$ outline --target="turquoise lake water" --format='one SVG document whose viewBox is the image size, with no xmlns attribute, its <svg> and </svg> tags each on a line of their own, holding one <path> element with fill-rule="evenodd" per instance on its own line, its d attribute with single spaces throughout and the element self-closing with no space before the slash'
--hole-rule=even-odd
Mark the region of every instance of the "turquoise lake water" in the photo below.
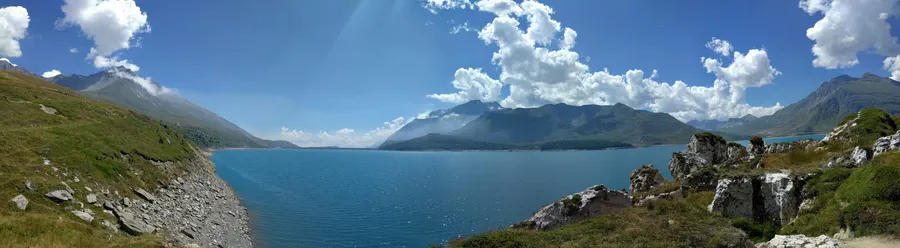
<svg viewBox="0 0 900 248">
<path fill-rule="evenodd" d="M 618 150 L 542 152 L 409 152 L 342 150 L 218 150 L 212 158 L 218 174 L 232 186 L 250 212 L 254 242 L 261 247 L 420 247 L 443 243 L 454 237 L 504 228 L 525 219 L 544 205 L 597 184 L 604 184 L 613 189 L 627 188 L 630 172 L 644 164 L 655 164 L 667 178 L 671 178 L 667 168 L 672 152 L 684 150 L 684 144 Z M 783 142 L 804 138 L 822 139 L 822 135 L 770 139 L 766 142 Z"/>
</svg>

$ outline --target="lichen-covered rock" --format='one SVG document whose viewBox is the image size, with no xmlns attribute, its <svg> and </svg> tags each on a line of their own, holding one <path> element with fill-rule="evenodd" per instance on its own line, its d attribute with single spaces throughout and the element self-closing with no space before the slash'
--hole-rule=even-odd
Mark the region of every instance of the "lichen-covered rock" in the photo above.
<svg viewBox="0 0 900 248">
<path fill-rule="evenodd" d="M 727 154 L 727 159 L 726 163 L 730 165 L 738 163 L 743 160 L 743 158 L 747 157 L 749 154 L 744 146 L 737 143 L 728 143 Z"/>
<path fill-rule="evenodd" d="M 692 154 L 701 158 L 709 164 L 716 164 L 721 163 L 727 160 L 727 144 L 724 138 L 715 134 L 705 132 L 694 135 L 688 144 L 685 153 L 688 154 Z"/>
<path fill-rule="evenodd" d="M 684 186 L 711 190 L 716 184 L 714 180 L 716 173 L 715 169 L 713 165 L 725 163 L 729 158 L 728 145 L 722 137 L 711 133 L 700 133 L 693 136 L 685 151 L 672 153 L 673 155 L 668 166 L 672 176 Z M 739 153 L 739 149 L 736 147 L 735 153 Z"/>
<path fill-rule="evenodd" d="M 564 225 L 604 214 L 612 213 L 631 206 L 631 200 L 629 195 L 623 191 L 613 191 L 602 185 L 597 185 L 575 194 L 566 197 L 549 205 L 545 206 L 522 223 L 514 224 L 511 228 L 521 228 L 537 230 L 548 230 L 558 228 Z"/>
<path fill-rule="evenodd" d="M 804 235 L 774 235 L 776 236 L 769 241 L 755 245 L 758 248 L 831 248 L 840 247 L 842 243 L 825 235 L 821 235 L 817 237 L 808 237 Z"/>
<path fill-rule="evenodd" d="M 766 215 L 775 218 L 777 224 L 784 225 L 794 220 L 797 216 L 799 210 L 799 206 L 801 202 L 799 195 L 799 190 L 795 187 L 793 179 L 785 173 L 772 173 L 764 175 L 764 180 L 760 186 L 761 197 L 763 201 L 763 205 Z"/>
<path fill-rule="evenodd" d="M 873 146 L 873 156 L 877 156 L 884 152 L 891 150 L 895 150 L 900 148 L 900 130 L 898 132 L 892 135 L 879 138 L 876 140 Z"/>
<path fill-rule="evenodd" d="M 652 164 L 648 165 L 645 165 L 633 171 L 630 176 L 630 182 L 629 191 L 632 195 L 638 193 L 642 192 L 646 192 L 650 190 L 659 186 L 667 181 L 661 174 L 658 169 L 654 168 Z"/>
<path fill-rule="evenodd" d="M 858 146 L 851 152 L 851 158 L 853 161 L 855 166 L 857 167 L 861 166 L 867 162 L 869 162 L 868 161 L 870 157 L 869 152 L 865 149 Z"/>
<path fill-rule="evenodd" d="M 20 194 L 11 199 L 11 200 L 16 206 L 17 208 L 21 210 L 25 210 L 26 209 L 29 202 L 27 198 L 24 196 Z"/>
<path fill-rule="evenodd" d="M 718 212 L 723 216 L 729 218 L 734 218 L 741 217 L 752 218 L 753 214 L 753 182 L 748 178 L 741 178 L 737 179 L 721 179 L 716 187 L 716 193 L 712 202 L 708 207 L 708 211 L 713 212 Z"/>
</svg>

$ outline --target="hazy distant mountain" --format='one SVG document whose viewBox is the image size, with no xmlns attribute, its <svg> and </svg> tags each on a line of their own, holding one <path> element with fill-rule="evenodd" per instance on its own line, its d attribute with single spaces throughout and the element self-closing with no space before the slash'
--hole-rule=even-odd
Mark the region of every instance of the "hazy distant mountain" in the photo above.
<svg viewBox="0 0 900 248">
<path fill-rule="evenodd" d="M 712 120 L 691 120 L 686 123 L 690 125 L 703 130 L 711 131 L 715 131 L 719 130 L 723 128 L 732 128 L 737 127 L 750 122 L 758 118 L 758 117 L 749 114 L 739 118 L 730 118 L 726 121 Z"/>
<path fill-rule="evenodd" d="M 31 75 L 41 78 L 43 78 L 29 71 L 24 68 L 11 63 L 6 60 L 0 60 L 0 70 L 14 71 Z"/>
<path fill-rule="evenodd" d="M 759 134 L 773 136 L 828 133 L 843 117 L 866 108 L 875 107 L 883 109 L 892 115 L 900 114 L 900 82 L 868 73 L 865 73 L 860 79 L 846 75 L 841 75 L 823 83 L 818 89 L 799 101 L 784 108 L 769 116 L 762 117 L 740 126 L 723 128 L 720 131 L 743 134 Z"/>
<path fill-rule="evenodd" d="M 607 106 L 590 105 L 574 106 L 563 104 L 555 104 L 534 108 L 505 109 L 497 111 L 487 112 L 451 134 L 464 138 L 488 142 L 508 144 L 523 144 L 547 142 L 557 140 L 600 140 L 622 142 L 637 145 L 646 145 L 687 143 L 692 135 L 701 131 L 676 119 L 666 113 L 655 113 L 643 110 L 636 110 L 622 104 Z"/>
<path fill-rule="evenodd" d="M 385 143 L 407 140 L 424 136 L 431 133 L 440 134 L 446 134 L 461 127 L 486 112 L 503 109 L 497 102 L 483 102 L 478 100 L 474 100 L 445 110 L 438 110 L 430 112 L 426 118 L 422 119 L 416 119 L 404 126 L 386 139 Z"/>
<path fill-rule="evenodd" d="M 86 76 L 69 74 L 56 76 L 47 80 L 60 85 L 80 92 L 88 97 L 122 106 L 174 125 L 179 129 L 190 139 L 201 146 L 215 148 L 242 147 L 268 147 L 297 148 L 294 144 L 284 141 L 270 141 L 257 138 L 211 111 L 196 105 L 167 90 L 155 82 L 140 77 L 132 71 L 123 67 L 117 67 Z"/>
</svg>

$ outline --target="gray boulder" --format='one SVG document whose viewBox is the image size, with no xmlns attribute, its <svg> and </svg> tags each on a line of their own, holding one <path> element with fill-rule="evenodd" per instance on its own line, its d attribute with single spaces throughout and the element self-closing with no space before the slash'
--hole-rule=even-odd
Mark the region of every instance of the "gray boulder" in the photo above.
<svg viewBox="0 0 900 248">
<path fill-rule="evenodd" d="M 520 228 L 538 230 L 549 230 L 561 227 L 567 224 L 595 217 L 604 214 L 613 213 L 631 206 L 631 200 L 629 195 L 623 191 L 612 191 L 602 185 L 597 185 L 575 194 L 566 197 L 549 205 L 545 206 L 525 221 L 511 226 L 514 228 Z"/>
<path fill-rule="evenodd" d="M 790 152 L 797 149 L 809 149 L 814 147 L 818 145 L 820 141 L 816 140 L 808 139 L 795 140 L 797 141 L 776 143 L 766 145 L 765 153 L 785 153 Z"/>
<path fill-rule="evenodd" d="M 817 237 L 808 237 L 804 235 L 774 235 L 776 236 L 769 241 L 755 245 L 758 248 L 832 248 L 840 247 L 842 243 L 825 235 L 821 235 Z"/>
<path fill-rule="evenodd" d="M 633 171 L 630 176 L 630 181 L 629 192 L 633 195 L 637 193 L 650 191 L 651 190 L 666 182 L 667 181 L 661 174 L 658 169 L 654 168 L 652 164 L 648 165 L 645 165 Z"/>
<path fill-rule="evenodd" d="M 785 173 L 770 173 L 759 177 L 745 177 L 721 179 L 718 183 L 713 201 L 708 207 L 709 212 L 716 212 L 727 218 L 735 218 L 740 217 L 761 219 L 770 218 L 775 219 L 777 225 L 786 225 L 794 220 L 797 216 L 801 202 L 801 189 L 807 178 L 793 177 Z"/>
<path fill-rule="evenodd" d="M 156 201 L 156 197 L 151 194 L 143 189 L 141 188 L 138 189 L 134 191 L 137 193 L 137 194 L 151 203 L 155 202 Z"/>
<path fill-rule="evenodd" d="M 723 138 L 717 135 L 710 133 L 700 133 L 693 136 L 685 151 L 672 153 L 673 155 L 668 166 L 671 173 L 675 180 L 680 182 L 685 186 L 699 188 L 710 189 L 715 186 L 715 182 L 709 180 L 715 177 L 715 170 L 713 165 L 720 164 L 726 162 L 729 157 L 727 144 Z"/>
<path fill-rule="evenodd" d="M 91 222 L 94 218 L 92 215 L 86 212 L 82 211 L 77 211 L 71 211 L 74 215 L 87 222 Z"/>
<path fill-rule="evenodd" d="M 747 157 L 749 154 L 744 146 L 737 143 L 728 143 L 727 150 L 727 161 L 725 161 L 729 164 L 732 164 L 740 162 L 743 158 Z"/>
<path fill-rule="evenodd" d="M 116 215 L 118 216 L 119 220 L 122 230 L 130 234 L 135 236 L 143 234 L 151 233 L 155 231 L 155 227 L 146 223 L 146 222 L 135 217 L 133 213 L 122 211 L 115 211 Z"/>
<path fill-rule="evenodd" d="M 851 158 L 853 161 L 856 167 L 862 166 L 864 164 L 868 161 L 870 157 L 869 152 L 865 149 L 858 146 L 851 152 Z"/>
<path fill-rule="evenodd" d="M 24 196 L 20 194 L 11 199 L 11 202 L 14 202 L 17 208 L 18 208 L 21 210 L 25 210 L 29 202 L 27 198 Z"/>
<path fill-rule="evenodd" d="M 844 154 L 831 158 L 820 167 L 827 169 L 836 168 L 854 168 L 859 167 L 865 164 L 872 157 L 868 150 L 857 146 L 854 150 L 849 153 Z"/>
<path fill-rule="evenodd" d="M 895 150 L 900 148 L 900 130 L 898 132 L 892 135 L 879 138 L 876 140 L 873 146 L 873 156 L 877 156 L 884 152 L 891 150 Z"/>
<path fill-rule="evenodd" d="M 753 207 L 752 203 L 753 197 L 753 184 L 751 180 L 747 178 L 740 178 L 738 179 L 720 179 L 716 188 L 716 193 L 712 202 L 708 207 L 708 211 L 713 212 L 717 212 L 727 218 L 745 217 L 752 218 L 753 214 Z"/>
<path fill-rule="evenodd" d="M 688 154 L 692 154 L 701 158 L 710 164 L 716 164 L 721 163 L 727 160 L 727 143 L 723 137 L 710 133 L 700 133 L 694 135 L 688 144 L 685 153 Z"/>
<path fill-rule="evenodd" d="M 89 204 L 93 204 L 97 202 L 97 196 L 94 194 L 88 194 L 86 197 L 86 202 Z"/>
<path fill-rule="evenodd" d="M 55 203 L 60 203 L 71 200 L 72 196 L 68 191 L 64 190 L 55 190 L 45 194 L 45 198 L 46 197 L 52 201 L 57 202 Z"/>
</svg>

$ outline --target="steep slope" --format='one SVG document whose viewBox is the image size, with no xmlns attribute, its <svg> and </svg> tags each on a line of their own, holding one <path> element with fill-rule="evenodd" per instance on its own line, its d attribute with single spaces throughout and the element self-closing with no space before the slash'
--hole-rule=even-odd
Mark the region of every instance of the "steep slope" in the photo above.
<svg viewBox="0 0 900 248">
<path fill-rule="evenodd" d="M 740 126 L 720 129 L 725 132 L 744 134 L 758 134 L 770 136 L 778 136 L 825 133 L 831 130 L 843 117 L 870 107 L 880 108 L 893 115 L 900 114 L 900 82 L 872 74 L 866 73 L 860 79 L 844 75 L 832 79 L 824 83 L 816 90 L 803 99 L 780 110 L 772 115 L 763 117 Z"/>
<path fill-rule="evenodd" d="M 404 126 L 386 139 L 385 143 L 389 143 L 411 139 L 424 136 L 431 133 L 442 134 L 446 134 L 461 127 L 486 112 L 503 109 L 497 102 L 483 102 L 476 99 L 449 109 L 432 111 L 425 119 L 416 119 Z"/>
<path fill-rule="evenodd" d="M 522 144 L 575 139 L 616 141 L 637 145 L 646 145 L 686 143 L 694 133 L 701 131 L 682 122 L 667 114 L 636 110 L 622 104 L 610 106 L 600 106 L 594 105 L 574 106 L 563 104 L 555 104 L 534 108 L 508 109 L 488 112 L 452 133 L 464 138 L 489 142 L 512 144 Z"/>
<path fill-rule="evenodd" d="M 60 75 L 50 79 L 50 81 L 68 88 L 79 91 L 90 98 L 116 104 L 172 124 L 186 135 L 186 137 L 203 147 L 217 148 L 236 147 L 269 147 L 298 148 L 289 142 L 276 142 L 260 139 L 248 133 L 236 125 L 208 110 L 192 103 L 171 92 L 167 92 L 164 88 L 153 82 L 140 77 L 132 71 L 122 67 L 117 67 L 87 76 L 75 75 Z M 153 92 L 144 87 L 150 87 Z"/>
<path fill-rule="evenodd" d="M 0 209 L 0 239 L 5 247 L 163 247 L 164 238 L 160 235 L 176 234 L 170 231 L 133 237 L 121 232 L 144 222 L 125 216 L 129 212 L 141 213 L 138 207 L 117 206 L 116 215 L 105 213 L 101 203 L 116 207 L 123 198 L 140 199 L 134 191 L 145 188 L 151 192 L 162 184 L 178 177 L 184 177 L 189 170 L 199 172 L 214 178 L 208 159 L 175 129 L 148 117 L 111 104 L 90 100 L 75 92 L 30 75 L 11 71 L 0 71 L 0 128 L 0 198 L 5 202 Z M 173 208 L 164 210 L 172 214 L 182 214 L 187 212 Z M 194 197 L 193 193 L 185 193 L 177 196 Z M 206 203 L 200 203 L 202 208 L 211 207 Z M 15 199 L 25 200 L 14 203 L 8 199 Z M 44 194 L 67 197 L 49 197 Z M 158 205 L 147 203 L 152 208 Z"/>
</svg>

